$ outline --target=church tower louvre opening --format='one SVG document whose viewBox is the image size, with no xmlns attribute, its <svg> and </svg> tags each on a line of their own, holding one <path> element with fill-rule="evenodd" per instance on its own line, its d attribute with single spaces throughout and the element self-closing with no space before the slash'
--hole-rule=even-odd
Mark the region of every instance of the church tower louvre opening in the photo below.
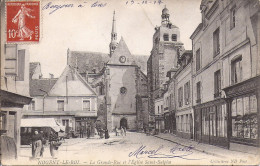
<svg viewBox="0 0 260 166">
<path fill-rule="evenodd" d="M 109 47 L 110 51 L 109 56 L 111 57 L 117 46 L 118 45 L 117 40 L 116 24 L 115 14 L 115 10 L 113 13 L 112 31 L 111 32 L 111 41 Z"/>
</svg>

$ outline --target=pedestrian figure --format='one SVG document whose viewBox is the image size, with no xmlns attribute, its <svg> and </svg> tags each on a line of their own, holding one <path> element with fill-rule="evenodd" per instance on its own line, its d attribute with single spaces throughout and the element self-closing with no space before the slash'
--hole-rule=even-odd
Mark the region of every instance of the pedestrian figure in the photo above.
<svg viewBox="0 0 260 166">
<path fill-rule="evenodd" d="M 87 128 L 87 139 L 91 138 L 90 137 L 90 132 L 91 134 L 90 127 L 89 125 Z"/>
<path fill-rule="evenodd" d="M 104 133 L 103 129 L 100 129 L 100 139 L 104 138 Z"/>
<path fill-rule="evenodd" d="M 111 136 L 109 136 L 109 133 L 106 127 L 105 132 L 105 139 L 107 139 Z"/>
<path fill-rule="evenodd" d="M 46 143 L 46 139 L 44 134 L 42 130 L 41 129 L 40 133 L 42 140 L 42 145 L 40 153 L 40 157 L 43 157 L 44 147 L 44 146 Z"/>
<path fill-rule="evenodd" d="M 83 138 L 83 126 L 80 126 L 80 138 Z"/>
<path fill-rule="evenodd" d="M 121 136 L 125 135 L 124 134 L 124 130 L 122 125 L 120 131 L 121 132 Z"/>
<path fill-rule="evenodd" d="M 58 136 L 52 131 L 51 131 L 49 139 L 50 145 L 50 151 L 52 158 L 57 158 L 58 148 L 59 144 L 58 146 Z"/>
<path fill-rule="evenodd" d="M 117 137 L 118 135 L 118 131 L 116 126 L 115 128 L 115 133 Z"/>
<path fill-rule="evenodd" d="M 42 139 L 41 134 L 39 134 L 37 130 L 35 130 L 34 135 L 32 137 L 32 158 L 40 158 L 40 154 L 42 146 Z"/>
<path fill-rule="evenodd" d="M 126 127 L 123 127 L 124 134 L 126 137 Z"/>
</svg>

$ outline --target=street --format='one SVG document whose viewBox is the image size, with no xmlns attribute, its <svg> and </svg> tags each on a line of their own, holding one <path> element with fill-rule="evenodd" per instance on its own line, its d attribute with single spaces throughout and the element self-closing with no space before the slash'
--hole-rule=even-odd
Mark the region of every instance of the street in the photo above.
<svg viewBox="0 0 260 166">
<path fill-rule="evenodd" d="M 43 156 L 40 160 L 30 160 L 31 154 L 31 147 L 21 148 L 20 155 L 18 159 L 19 164 L 24 164 L 30 162 L 31 164 L 46 165 L 67 165 L 71 164 L 88 165 L 117 165 L 121 164 L 138 165 L 146 164 L 151 165 L 178 164 L 182 163 L 189 164 L 210 163 L 215 162 L 225 162 L 224 160 L 219 157 L 196 151 L 193 146 L 186 147 L 152 136 L 147 136 L 143 133 L 128 132 L 126 136 L 116 136 L 112 132 L 110 138 L 106 140 L 95 137 L 90 139 L 82 138 L 69 139 L 65 140 L 58 150 L 59 156 L 56 160 L 51 158 L 49 148 L 46 146 Z M 219 164 L 221 163 L 214 163 Z"/>
</svg>

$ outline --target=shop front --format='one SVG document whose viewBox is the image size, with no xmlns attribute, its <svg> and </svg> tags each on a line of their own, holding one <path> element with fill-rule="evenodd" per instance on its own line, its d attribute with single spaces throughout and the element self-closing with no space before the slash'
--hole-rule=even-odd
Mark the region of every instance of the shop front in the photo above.
<svg viewBox="0 0 260 166">
<path fill-rule="evenodd" d="M 230 143 L 230 149 L 234 150 L 249 151 L 247 150 L 253 151 L 257 151 L 259 144 L 259 113 L 260 103 L 258 99 L 260 91 L 260 76 L 258 76 L 245 81 L 226 88 L 224 90 L 227 96 L 228 128 L 228 136 Z"/>
<path fill-rule="evenodd" d="M 155 118 L 155 128 L 157 133 L 161 133 L 164 132 L 165 128 L 164 122 L 164 118 L 163 115 L 156 115 Z"/>
<path fill-rule="evenodd" d="M 201 104 L 195 106 L 194 108 L 195 112 L 194 131 L 194 136 L 196 141 L 209 144 L 223 147 L 228 148 L 227 127 L 227 117 L 226 104 L 225 100 L 221 99 L 216 99 L 216 100 Z"/>
<path fill-rule="evenodd" d="M 175 112 L 173 111 L 168 112 L 164 113 L 165 129 L 166 130 L 170 133 L 176 134 L 176 123 Z"/>
<path fill-rule="evenodd" d="M 190 109 L 182 111 L 178 111 L 176 112 L 176 116 L 177 130 L 176 135 L 179 137 L 187 139 L 193 139 L 193 119 L 192 110 Z"/>
<path fill-rule="evenodd" d="M 87 137 L 87 129 L 89 126 L 91 134 L 89 135 L 94 136 L 95 132 L 95 126 L 96 118 L 88 117 L 75 117 L 75 129 L 76 135 L 77 133 L 80 137 L 80 134 L 83 134 L 83 137 Z"/>
<path fill-rule="evenodd" d="M 20 145 L 20 128 L 21 112 L 23 108 L 24 105 L 28 105 L 31 102 L 32 98 L 31 98 L 14 93 L 9 92 L 4 90 L 0 90 L 0 126 L 0 157 L 2 161 L 10 159 L 15 159 L 19 153 Z"/>
</svg>

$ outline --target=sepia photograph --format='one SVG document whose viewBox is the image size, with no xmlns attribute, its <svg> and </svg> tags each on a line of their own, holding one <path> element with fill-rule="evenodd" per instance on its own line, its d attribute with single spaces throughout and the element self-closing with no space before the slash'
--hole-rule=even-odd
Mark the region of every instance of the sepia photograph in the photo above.
<svg viewBox="0 0 260 166">
<path fill-rule="evenodd" d="M 0 14 L 1 58 L 0 69 L 1 73 L 0 92 L 0 165 L 106 165 L 123 165 L 260 165 L 260 112 L 260 0 L 255 0 L 0 0 Z"/>
</svg>

